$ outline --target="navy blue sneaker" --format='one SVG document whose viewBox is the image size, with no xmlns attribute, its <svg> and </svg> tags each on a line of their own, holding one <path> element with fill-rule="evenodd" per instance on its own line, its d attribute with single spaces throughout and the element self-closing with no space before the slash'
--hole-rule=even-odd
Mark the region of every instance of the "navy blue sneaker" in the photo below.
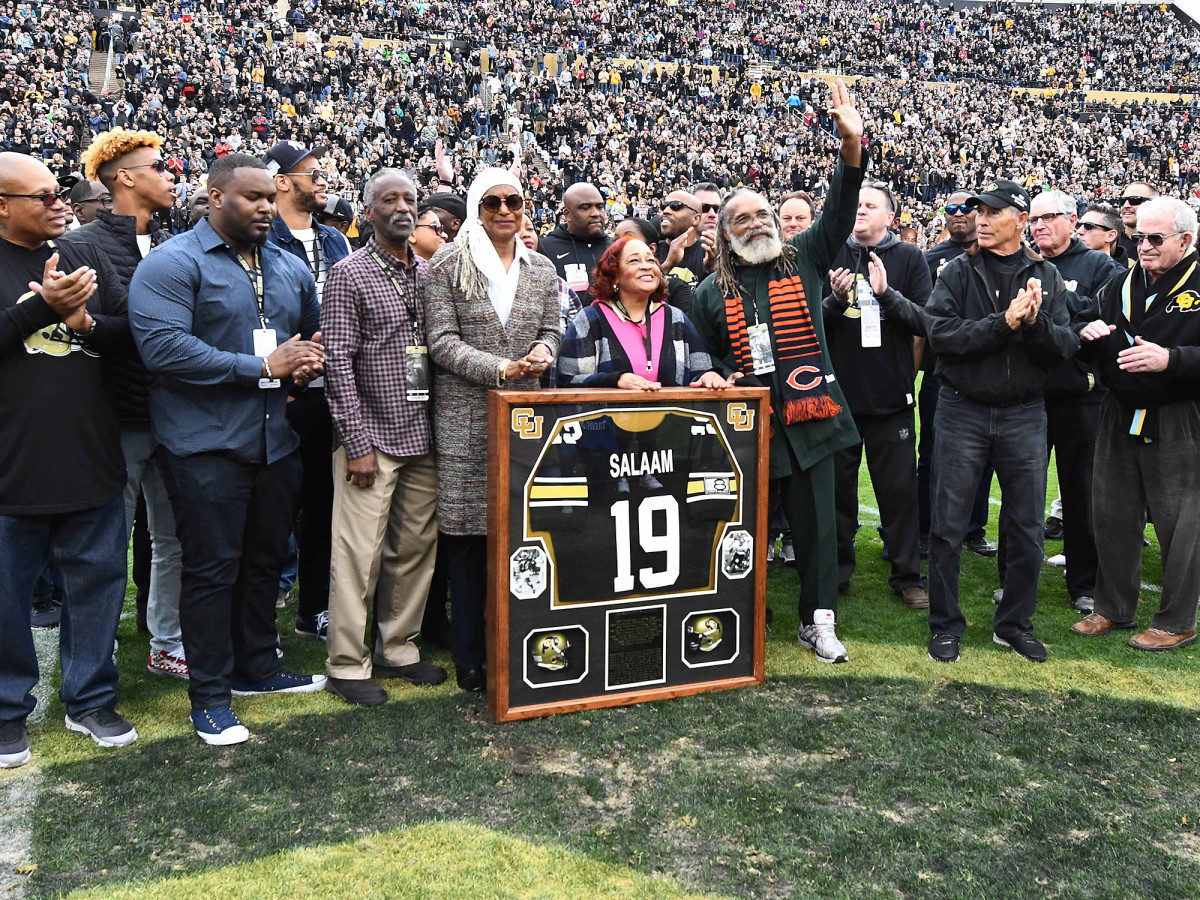
<svg viewBox="0 0 1200 900">
<path fill-rule="evenodd" d="M 303 675 L 285 669 L 281 669 L 273 675 L 258 682 L 248 682 L 234 679 L 232 683 L 232 695 L 237 696 L 251 696 L 286 693 L 302 693 L 323 691 L 326 685 L 326 675 Z"/>
<path fill-rule="evenodd" d="M 250 735 L 248 730 L 233 713 L 229 705 L 199 709 L 193 709 L 190 714 L 192 723 L 199 738 L 206 744 L 224 746 L 240 743 L 247 741 Z"/>
</svg>

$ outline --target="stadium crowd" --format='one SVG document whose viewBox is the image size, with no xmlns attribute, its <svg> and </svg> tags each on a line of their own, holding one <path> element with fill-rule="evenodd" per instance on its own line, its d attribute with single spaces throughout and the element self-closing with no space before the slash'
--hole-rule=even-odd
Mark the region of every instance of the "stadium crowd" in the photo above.
<svg viewBox="0 0 1200 900">
<path fill-rule="evenodd" d="M 421 645 L 447 644 L 461 690 L 484 692 L 487 486 L 486 402 L 490 387 L 771 388 L 771 532 L 799 576 L 800 644 L 824 663 L 850 659 L 836 632 L 838 599 L 852 588 L 860 460 L 875 483 L 894 591 L 907 609 L 929 609 L 929 658 L 954 663 L 967 624 L 957 602 L 961 550 L 999 558 L 993 640 L 1035 663 L 1047 658 L 1032 629 L 1044 540 L 1061 533 L 1077 636 L 1134 629 L 1146 510 L 1164 549 L 1160 610 L 1131 646 L 1161 652 L 1193 644 L 1200 588 L 1191 453 L 1200 430 L 1197 241 L 1200 164 L 1192 155 L 1190 105 L 1092 106 L 1080 92 L 1032 98 L 982 80 L 930 86 L 890 79 L 752 81 L 735 53 L 724 79 L 676 68 L 622 75 L 583 56 L 554 76 L 501 47 L 488 74 L 452 46 L 368 47 L 359 22 L 349 45 L 267 39 L 304 26 L 246 3 L 145 7 L 133 23 L 45 6 L 4 11 L 0 164 L 0 348 L 0 442 L 9 462 L 0 473 L 0 626 L 15 639 L 0 669 L 0 767 L 30 760 L 26 722 L 39 673 L 31 635 L 32 609 L 60 624 L 66 727 L 109 747 L 133 743 L 137 730 L 118 713 L 113 639 L 124 599 L 127 547 L 141 520 L 148 672 L 188 681 L 193 729 L 208 744 L 246 741 L 232 697 L 327 690 L 354 705 L 379 706 L 388 699 L 376 678 L 436 686 L 448 673 L 422 657 Z M 299 577 L 296 634 L 327 642 L 325 676 L 282 669 L 275 611 Z M 395 15 L 402 36 L 430 14 L 507 33 L 537 11 L 433 3 Z M 1069 23 L 1088 41 L 1092 13 L 1062 12 L 1033 28 L 1052 63 Z M 90 55 L 103 47 L 126 76 L 117 91 L 90 84 Z M 1005 494 L 998 548 L 983 535 L 993 469 Z M 1045 518 L 1047 447 L 1056 449 L 1063 505 Z M 1105 60 L 1105 78 L 1141 77 L 1141 47 Z M 1124 24 L 1154 44 L 1175 25 L 1141 13 Z M 896 6 L 878 36 L 907 33 L 919 10 Z M 731 10 L 753 45 L 768 8 Z M 615 34 L 616 3 L 597 10 L 590 35 Z M 555 4 L 549 15 L 568 27 L 585 9 Z M 830 16 L 858 8 L 836 4 L 803 12 Z"/>
</svg>

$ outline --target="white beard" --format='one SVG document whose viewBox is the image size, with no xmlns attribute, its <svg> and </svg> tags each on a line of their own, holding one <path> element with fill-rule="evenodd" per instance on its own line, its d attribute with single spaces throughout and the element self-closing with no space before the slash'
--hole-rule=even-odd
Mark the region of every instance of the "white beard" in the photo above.
<svg viewBox="0 0 1200 900">
<path fill-rule="evenodd" d="M 734 253 L 747 265 L 758 265 L 774 261 L 779 257 L 782 251 L 782 243 L 777 233 L 773 233 L 768 237 L 761 237 L 751 240 L 731 236 L 730 245 Z"/>
</svg>

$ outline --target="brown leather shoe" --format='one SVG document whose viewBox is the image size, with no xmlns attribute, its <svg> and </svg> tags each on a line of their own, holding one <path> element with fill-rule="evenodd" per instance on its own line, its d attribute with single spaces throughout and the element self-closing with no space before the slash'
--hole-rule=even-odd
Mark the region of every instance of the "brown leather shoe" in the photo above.
<svg viewBox="0 0 1200 900">
<path fill-rule="evenodd" d="M 1130 630 L 1136 627 L 1136 622 L 1116 623 L 1097 613 L 1093 613 L 1071 626 L 1071 631 L 1077 635 L 1090 636 L 1096 636 L 1104 634 L 1112 630 Z"/>
<path fill-rule="evenodd" d="M 929 599 L 925 590 L 918 586 L 913 586 L 902 590 L 898 593 L 907 609 L 927 609 L 929 606 Z"/>
<path fill-rule="evenodd" d="M 1158 652 L 1176 649 L 1195 643 L 1197 639 L 1197 633 L 1195 629 L 1185 633 L 1175 633 L 1152 627 L 1130 639 L 1129 645 L 1134 648 L 1147 651 Z"/>
</svg>

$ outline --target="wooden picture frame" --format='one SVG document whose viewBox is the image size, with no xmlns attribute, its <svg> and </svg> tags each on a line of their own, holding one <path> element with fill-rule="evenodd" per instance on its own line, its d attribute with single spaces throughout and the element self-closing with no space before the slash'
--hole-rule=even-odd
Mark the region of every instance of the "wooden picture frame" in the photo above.
<svg viewBox="0 0 1200 900">
<path fill-rule="evenodd" d="M 764 387 L 720 391 L 669 387 L 656 392 L 609 390 L 490 391 L 488 405 L 488 592 L 487 603 L 488 707 L 497 722 L 637 703 L 764 682 L 769 393 Z M 588 568 L 616 560 L 613 584 Z M 677 450 L 682 469 L 673 470 Z"/>
</svg>

